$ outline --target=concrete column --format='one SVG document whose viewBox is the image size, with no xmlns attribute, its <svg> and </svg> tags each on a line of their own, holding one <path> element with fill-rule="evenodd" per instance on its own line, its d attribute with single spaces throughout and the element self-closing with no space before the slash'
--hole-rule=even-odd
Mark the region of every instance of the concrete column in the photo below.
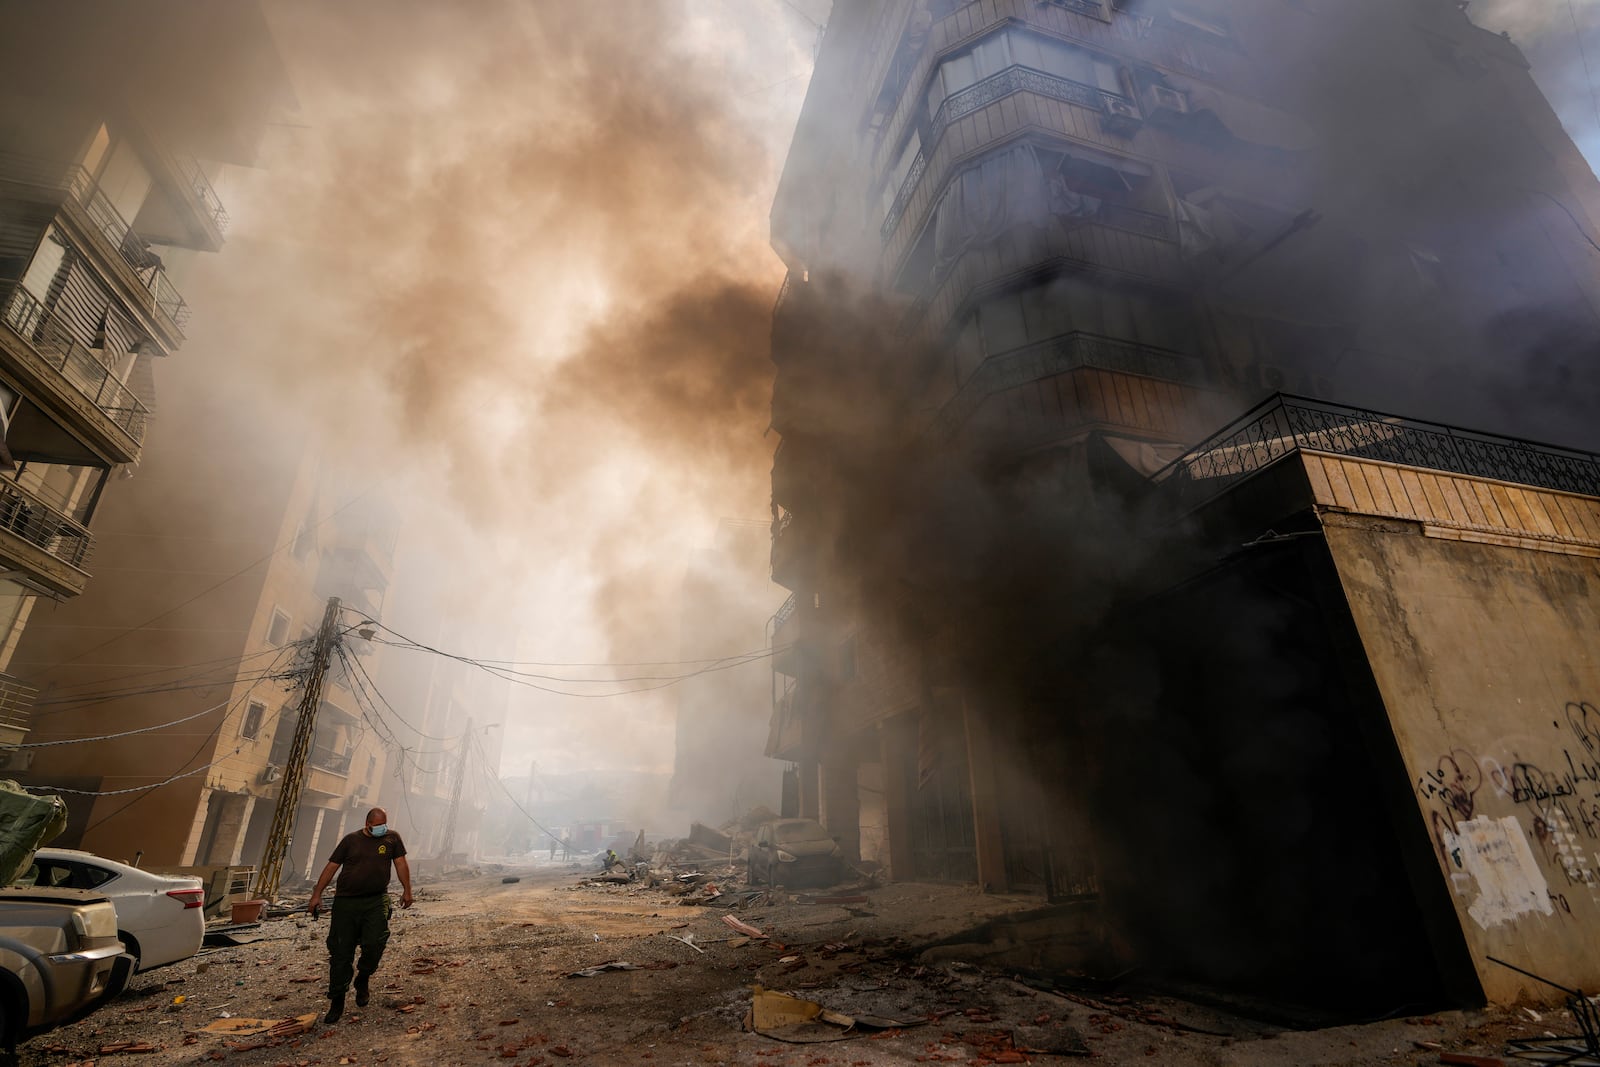
<svg viewBox="0 0 1600 1067">
<path fill-rule="evenodd" d="M 238 817 L 236 831 L 227 863 L 231 866 L 240 866 L 245 846 L 247 831 L 250 826 L 257 800 L 254 795 L 248 795 L 243 798 Z"/>
<path fill-rule="evenodd" d="M 839 846 L 846 859 L 852 862 L 859 862 L 861 832 L 856 764 L 851 763 L 830 764 L 821 766 L 821 816 L 819 820 L 838 841 Z"/>
<path fill-rule="evenodd" d="M 802 760 L 799 765 L 800 817 L 820 820 L 821 808 L 820 798 L 821 770 L 819 763 L 814 760 Z"/>
<path fill-rule="evenodd" d="M 200 794 L 190 831 L 180 858 L 180 865 L 189 866 L 197 864 L 196 856 L 202 840 L 211 802 L 212 790 L 203 788 Z"/>
<path fill-rule="evenodd" d="M 911 815 L 911 791 L 916 786 L 907 773 L 908 762 L 914 754 L 907 751 L 908 733 L 903 722 L 893 721 L 880 725 L 880 745 L 883 785 L 885 844 L 882 861 L 886 864 L 890 879 L 905 881 L 913 878 Z"/>
<path fill-rule="evenodd" d="M 992 742 L 987 722 L 964 693 L 962 702 L 974 824 L 975 846 L 979 885 L 986 892 L 1004 892 L 1009 888 L 1006 874 L 1004 846 L 1001 829 L 1000 804 Z"/>
</svg>

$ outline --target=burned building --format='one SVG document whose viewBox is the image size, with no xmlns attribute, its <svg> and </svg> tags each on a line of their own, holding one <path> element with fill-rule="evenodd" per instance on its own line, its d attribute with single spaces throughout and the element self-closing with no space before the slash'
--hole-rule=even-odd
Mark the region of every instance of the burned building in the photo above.
<svg viewBox="0 0 1600 1067">
<path fill-rule="evenodd" d="M 676 684 L 675 740 L 670 805 L 692 818 L 721 822 L 759 806 L 778 807 L 780 781 L 774 765 L 758 756 L 765 744 L 766 717 L 749 713 L 758 707 L 770 672 L 760 652 L 767 638 L 763 630 L 773 603 L 782 598 L 767 576 L 768 524 L 758 520 L 721 519 L 712 546 L 693 555 L 686 569 L 680 603 L 678 657 L 689 676 Z"/>
<path fill-rule="evenodd" d="M 1288 0 L 888 0 L 835 7 L 772 213 L 773 245 L 790 269 L 774 311 L 773 577 L 795 594 L 774 619 L 777 681 L 768 754 L 798 769 L 798 807 L 897 878 L 949 879 L 1083 903 L 1108 930 L 1104 948 L 1174 977 L 1350 1007 L 1548 995 L 1491 956 L 1578 987 L 1599 985 L 1595 704 L 1600 472 L 1588 448 L 1600 402 L 1600 187 L 1506 38 L 1473 25 L 1460 3 Z"/>
</svg>

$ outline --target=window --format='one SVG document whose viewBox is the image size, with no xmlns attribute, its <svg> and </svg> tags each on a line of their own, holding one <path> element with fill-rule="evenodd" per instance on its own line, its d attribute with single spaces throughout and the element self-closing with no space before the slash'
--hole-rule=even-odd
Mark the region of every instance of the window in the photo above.
<svg viewBox="0 0 1600 1067">
<path fill-rule="evenodd" d="M 241 737 L 247 739 L 256 739 L 259 735 L 263 722 L 265 710 L 265 705 L 259 702 L 252 701 L 249 705 L 240 732 Z"/>
<path fill-rule="evenodd" d="M 313 546 L 313 539 L 311 535 L 311 527 L 303 520 L 296 533 L 291 551 L 297 560 L 305 561 Z"/>
<path fill-rule="evenodd" d="M 940 64 L 932 77 L 927 100 L 929 116 L 934 116 L 947 97 L 1010 67 L 1022 66 L 1120 95 L 1124 90 L 1117 65 L 1092 53 L 1056 40 L 1016 30 L 1007 30 L 988 37 L 969 51 L 949 58 Z"/>
<path fill-rule="evenodd" d="M 272 646 L 281 646 L 287 642 L 290 624 L 290 616 L 279 609 L 274 609 L 271 621 L 267 633 L 267 643 Z"/>
<path fill-rule="evenodd" d="M 375 756 L 369 755 L 367 765 L 365 779 L 370 782 L 374 778 L 377 761 Z"/>
</svg>

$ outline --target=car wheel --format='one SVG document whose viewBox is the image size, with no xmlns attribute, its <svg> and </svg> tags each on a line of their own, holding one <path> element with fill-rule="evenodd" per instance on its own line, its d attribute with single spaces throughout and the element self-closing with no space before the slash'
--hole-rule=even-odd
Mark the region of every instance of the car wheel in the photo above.
<svg viewBox="0 0 1600 1067">
<path fill-rule="evenodd" d="M 127 932 L 118 930 L 118 939 L 123 943 L 125 953 L 133 958 L 133 964 L 132 975 L 140 972 L 141 951 L 137 939 Z"/>
<path fill-rule="evenodd" d="M 0 1049 L 4 1049 L 0 1056 L 0 1064 L 10 1065 L 16 1062 L 15 1051 L 22 1029 L 26 1022 L 26 1012 L 24 1007 L 17 1002 L 17 993 L 10 989 L 0 989 Z"/>
</svg>

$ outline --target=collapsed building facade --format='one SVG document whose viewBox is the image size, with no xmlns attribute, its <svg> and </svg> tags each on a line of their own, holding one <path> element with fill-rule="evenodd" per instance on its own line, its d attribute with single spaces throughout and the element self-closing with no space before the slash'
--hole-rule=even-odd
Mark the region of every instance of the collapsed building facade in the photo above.
<svg viewBox="0 0 1600 1067">
<path fill-rule="evenodd" d="M 1349 1007 L 1549 996 L 1493 956 L 1578 988 L 1600 986 L 1599 736 L 1600 461 L 1527 438 L 1591 447 L 1600 394 L 1600 188 L 1507 38 L 1479 29 L 1453 1 L 883 0 L 834 7 L 773 211 L 773 244 L 790 269 L 774 312 L 773 577 L 795 594 L 774 619 L 775 693 L 768 753 L 797 769 L 795 813 L 819 818 L 857 855 L 901 878 L 956 880 L 1081 903 L 1103 922 L 1108 950 L 1176 978 Z"/>
<path fill-rule="evenodd" d="M 139 465 L 153 410 L 153 364 L 181 347 L 190 310 L 178 284 L 191 262 L 221 247 L 229 218 L 212 180 L 229 166 L 251 163 L 266 119 L 291 101 L 284 73 L 257 5 L 218 7 L 166 0 L 140 7 L 102 3 L 11 11 L 16 29 L 3 46 L 0 109 L 0 418 L 5 444 L 0 469 L 0 672 L 5 670 L 39 598 L 66 600 L 81 595 L 89 581 L 95 539 L 90 527 L 113 472 Z M 36 680 L 0 674 L 0 748 L 22 744 Z"/>
</svg>

